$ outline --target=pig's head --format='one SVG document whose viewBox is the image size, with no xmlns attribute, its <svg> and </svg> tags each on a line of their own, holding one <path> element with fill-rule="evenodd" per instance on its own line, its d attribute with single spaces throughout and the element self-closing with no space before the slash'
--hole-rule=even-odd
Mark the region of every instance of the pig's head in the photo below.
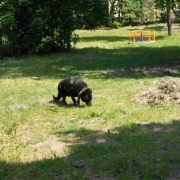
<svg viewBox="0 0 180 180">
<path fill-rule="evenodd" d="M 92 95 L 92 90 L 90 88 L 86 88 L 88 89 L 83 90 L 80 95 L 82 101 L 86 103 L 87 106 L 91 106 L 92 104 L 91 105 Z"/>
</svg>

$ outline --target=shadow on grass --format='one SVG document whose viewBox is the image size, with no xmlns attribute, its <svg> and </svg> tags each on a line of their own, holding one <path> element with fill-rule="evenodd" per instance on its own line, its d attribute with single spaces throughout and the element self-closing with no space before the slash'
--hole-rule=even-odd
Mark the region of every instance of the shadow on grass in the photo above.
<svg viewBox="0 0 180 180">
<path fill-rule="evenodd" d="M 159 25 L 161 26 L 152 26 L 150 27 L 148 26 L 143 29 L 152 29 L 156 31 L 163 31 L 161 30 L 165 27 L 163 26 Z"/>
<path fill-rule="evenodd" d="M 121 43 L 125 41 L 126 42 L 128 42 L 128 33 L 127 31 L 127 35 L 126 37 L 112 36 L 107 37 L 109 36 L 99 36 L 87 37 L 83 37 L 79 40 L 82 42 L 94 42 L 98 41 L 111 42 L 121 42 Z M 159 36 L 161 35 L 157 36 L 156 40 L 161 40 L 166 38 L 163 36 Z M 131 28 L 129 31 L 133 31 L 132 30 Z M 148 29 L 152 29 L 154 28 L 150 28 Z M 134 30 L 138 30 L 136 29 L 132 29 Z"/>
<path fill-rule="evenodd" d="M 114 179 L 112 180 L 121 179 L 156 179 L 154 180 L 176 178 L 179 176 L 180 158 L 179 152 L 180 148 L 179 139 L 180 141 L 180 119 L 172 120 L 171 124 L 141 122 L 138 124 L 133 124 L 126 126 L 117 127 L 113 129 L 110 129 L 105 132 L 100 130 L 98 131 L 86 129 L 82 129 L 78 131 L 66 132 L 57 132 L 55 135 L 67 137 L 70 133 L 73 138 L 78 139 L 78 144 L 74 143 L 70 147 L 72 153 L 65 157 L 57 157 L 54 154 L 54 158 L 38 160 L 27 163 L 16 163 L 6 162 L 1 159 L 0 164 L 0 179 L 6 180 L 13 179 L 11 180 L 26 179 L 32 180 L 47 179 L 66 179 L 70 180 L 75 179 L 81 180 L 86 179 Z M 67 138 L 65 138 L 65 142 L 67 142 Z"/>
<path fill-rule="evenodd" d="M 62 98 L 61 100 L 57 101 L 52 100 L 48 102 L 51 104 L 54 104 L 58 106 L 58 107 L 73 108 L 82 108 L 86 107 L 85 103 L 81 101 L 80 104 L 81 105 L 76 105 L 76 107 L 73 103 L 73 101 L 71 101 L 67 104 L 65 104 L 62 102 Z M 49 110 L 56 112 L 58 111 L 56 107 L 56 109 L 53 108 Z"/>
<path fill-rule="evenodd" d="M 134 78 L 145 77 L 150 78 L 167 75 L 180 77 L 180 55 L 178 46 L 158 47 L 147 46 L 145 45 L 139 46 L 135 46 L 129 45 L 129 47 L 120 47 L 116 49 L 90 48 L 79 49 L 75 52 L 69 53 L 55 54 L 44 56 L 40 56 L 28 58 L 19 58 L 18 60 L 14 60 L 4 61 L 0 62 L 0 77 L 5 78 L 33 77 L 42 78 L 61 78 L 77 76 L 89 76 L 92 78 L 123 78 L 127 77 Z"/>
<path fill-rule="evenodd" d="M 151 29 L 156 31 L 160 31 L 165 27 L 163 26 L 159 25 L 161 26 L 146 26 L 142 29 Z M 138 30 L 140 29 L 136 28 L 133 29 L 132 28 L 127 30 Z"/>
<path fill-rule="evenodd" d="M 119 42 L 128 41 L 128 34 L 127 37 L 112 36 L 107 37 L 109 36 L 100 36 L 86 37 L 81 38 L 80 41 L 85 42 L 93 42 L 98 41 L 113 42 Z"/>
</svg>

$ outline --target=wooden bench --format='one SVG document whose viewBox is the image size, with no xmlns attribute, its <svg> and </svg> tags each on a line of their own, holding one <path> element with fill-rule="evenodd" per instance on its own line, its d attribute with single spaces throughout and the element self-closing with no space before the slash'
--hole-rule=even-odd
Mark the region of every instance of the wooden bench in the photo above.
<svg viewBox="0 0 180 180">
<path fill-rule="evenodd" d="M 129 39 L 129 43 L 135 43 L 139 41 L 140 42 L 146 41 L 147 42 L 151 42 L 153 41 L 154 43 L 155 39 L 155 30 L 149 29 L 146 29 L 142 30 L 138 30 L 128 31 Z"/>
</svg>

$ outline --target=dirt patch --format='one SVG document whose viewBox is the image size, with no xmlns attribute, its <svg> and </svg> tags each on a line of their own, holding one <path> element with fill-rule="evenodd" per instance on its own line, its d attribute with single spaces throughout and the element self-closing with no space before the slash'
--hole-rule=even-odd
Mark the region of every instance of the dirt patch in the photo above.
<svg viewBox="0 0 180 180">
<path fill-rule="evenodd" d="M 94 93 L 93 98 L 102 98 L 102 95 L 95 94 Z"/>
<path fill-rule="evenodd" d="M 156 66 L 147 66 L 143 68 L 139 68 L 123 69 L 116 70 L 106 69 L 107 70 L 97 72 L 92 75 L 140 75 L 138 74 L 143 75 L 162 76 L 166 75 L 170 76 L 179 77 L 179 73 L 180 67 L 179 61 L 174 61 L 173 64 L 164 64 L 162 65 L 160 64 Z"/>
<path fill-rule="evenodd" d="M 51 102 L 52 102 L 52 98 L 51 100 L 49 99 L 42 99 L 38 101 L 40 104 L 45 104 Z"/>
<path fill-rule="evenodd" d="M 180 26 L 172 26 L 172 30 L 178 30 L 179 31 L 180 30 Z M 168 28 L 169 27 L 165 26 L 161 29 L 163 30 L 167 30 Z"/>
<path fill-rule="evenodd" d="M 178 170 L 177 170 L 173 172 L 171 172 L 170 176 L 166 179 L 171 180 L 179 180 L 180 178 L 180 169 Z"/>
<path fill-rule="evenodd" d="M 155 88 L 150 89 L 150 90 L 134 96 L 132 100 L 134 100 L 143 104 L 145 104 L 155 106 L 161 105 L 176 104 L 180 104 L 180 78 L 165 77 L 159 81 L 158 86 Z"/>
<path fill-rule="evenodd" d="M 85 145 L 110 145 L 108 144 L 112 145 L 115 145 L 119 143 L 115 141 L 110 139 L 94 139 L 96 140 L 83 141 L 82 144 Z"/>
<path fill-rule="evenodd" d="M 35 80 L 40 80 L 40 77 L 32 76 L 34 77 L 30 77 L 30 79 Z"/>
<path fill-rule="evenodd" d="M 34 145 L 33 147 L 41 150 L 45 150 L 58 151 L 63 151 L 66 146 L 69 145 L 68 143 L 54 140 L 47 140 L 49 141 L 41 142 L 39 143 Z"/>
<path fill-rule="evenodd" d="M 13 104 L 15 105 L 10 105 L 10 109 L 14 111 L 20 109 L 24 109 L 24 110 L 28 108 L 29 106 L 25 104 Z"/>
</svg>

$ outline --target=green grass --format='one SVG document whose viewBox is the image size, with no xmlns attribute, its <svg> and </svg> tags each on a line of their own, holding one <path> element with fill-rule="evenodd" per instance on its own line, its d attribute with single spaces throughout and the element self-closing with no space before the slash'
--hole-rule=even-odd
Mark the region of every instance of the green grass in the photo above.
<svg viewBox="0 0 180 180">
<path fill-rule="evenodd" d="M 91 31 L 79 30 L 75 32 L 80 36 L 80 40 L 73 52 L 69 53 L 53 54 L 41 56 L 10 58 L 0 61 L 0 180 L 27 180 L 66 179 L 70 180 L 91 179 L 111 179 L 134 180 L 138 179 L 151 180 L 168 179 L 172 177 L 177 177 L 180 164 L 180 133 L 180 108 L 178 104 L 153 107 L 136 102 L 131 100 L 135 95 L 155 87 L 162 78 L 166 76 L 180 77 L 180 31 L 174 31 L 172 37 L 167 37 L 167 31 L 161 30 L 164 25 L 160 24 L 148 27 L 156 30 L 156 42 L 151 44 L 128 44 L 127 30 L 147 27 L 130 27 L 113 30 L 101 30 Z M 68 105 L 66 106 L 61 102 L 51 102 L 53 94 L 57 96 L 57 85 L 62 78 L 80 76 L 93 91 L 93 107 L 88 107 L 83 103 L 78 107 L 74 107 L 71 99 L 67 98 Z"/>
</svg>

